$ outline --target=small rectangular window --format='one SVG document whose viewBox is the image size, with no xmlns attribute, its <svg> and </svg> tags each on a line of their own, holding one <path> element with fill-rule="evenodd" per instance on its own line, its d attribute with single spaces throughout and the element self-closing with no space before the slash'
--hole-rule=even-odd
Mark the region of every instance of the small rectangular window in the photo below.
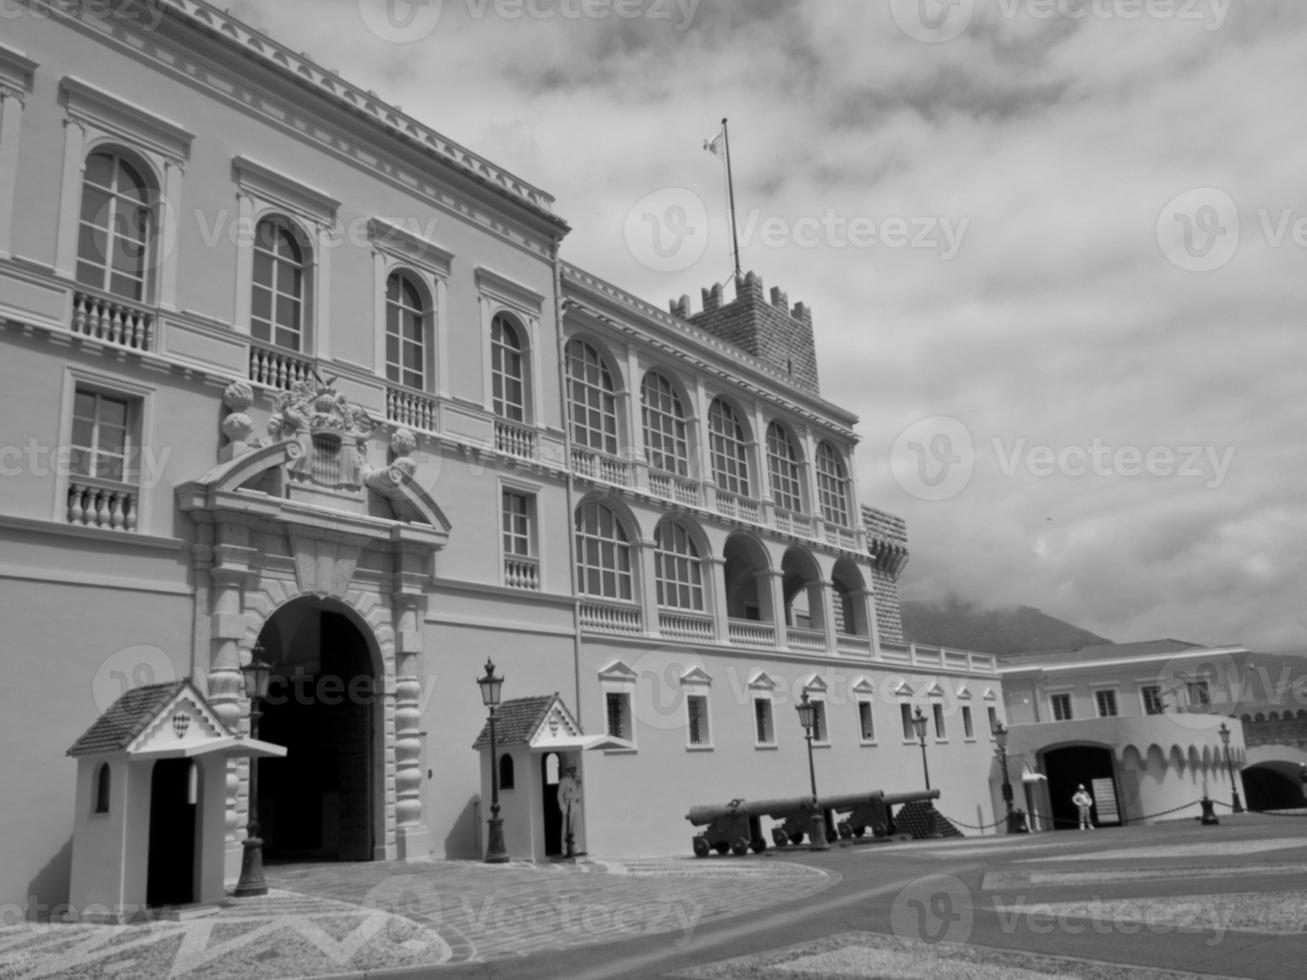
<svg viewBox="0 0 1307 980">
<path fill-rule="evenodd" d="M 694 746 L 705 746 L 711 744 L 708 713 L 708 700 L 706 696 L 700 695 L 689 695 L 686 700 L 687 710 L 689 745 Z"/>
<path fill-rule="evenodd" d="M 1072 707 L 1070 694 L 1056 694 L 1051 696 L 1051 701 L 1054 720 L 1059 721 L 1067 721 L 1072 720 Z"/>
<path fill-rule="evenodd" d="M 915 741 L 916 738 L 911 705 L 907 703 L 901 703 L 900 708 L 904 741 Z"/>
<path fill-rule="evenodd" d="M 775 744 L 773 723 L 772 704 L 771 700 L 766 698 L 754 698 L 754 704 L 756 744 L 765 746 Z"/>
<path fill-rule="evenodd" d="M 1116 692 L 1113 690 L 1100 690 L 1095 692 L 1096 705 L 1099 717 L 1113 717 L 1118 714 L 1117 707 Z"/>
<path fill-rule="evenodd" d="M 875 731 L 873 711 L 871 701 L 858 701 L 858 709 L 861 738 L 863 742 L 870 742 L 875 740 Z"/>
<path fill-rule="evenodd" d="M 139 506 L 141 399 L 78 383 L 74 392 L 70 430 L 67 435 L 68 449 L 67 521 L 73 524 L 117 530 L 135 531 L 137 527 Z"/>
<path fill-rule="evenodd" d="M 996 708 L 993 705 L 987 706 L 987 714 L 991 733 L 995 729 L 998 723 L 998 718 Z"/>
<path fill-rule="evenodd" d="M 825 701 L 813 699 L 811 703 L 813 708 L 813 741 L 817 743 L 825 743 L 829 740 L 826 720 Z"/>
<path fill-rule="evenodd" d="M 933 703 L 932 710 L 935 736 L 938 740 L 947 738 L 944 714 L 943 705 L 938 703 Z"/>
<path fill-rule="evenodd" d="M 1191 711 L 1206 711 L 1211 705 L 1210 689 L 1207 680 L 1186 682 L 1186 690 L 1188 698 L 1188 706 Z"/>
<path fill-rule="evenodd" d="M 624 692 L 609 692 L 606 696 L 607 734 L 613 737 L 629 741 L 633 739 L 630 722 L 630 695 Z"/>
<path fill-rule="evenodd" d="M 974 738 L 974 732 L 971 707 L 965 704 L 961 710 L 964 733 L 964 737 L 969 740 Z"/>
<path fill-rule="evenodd" d="M 1158 715 L 1164 713 L 1165 709 L 1160 686 L 1152 685 L 1141 688 L 1141 694 L 1144 711 L 1146 715 Z"/>
</svg>

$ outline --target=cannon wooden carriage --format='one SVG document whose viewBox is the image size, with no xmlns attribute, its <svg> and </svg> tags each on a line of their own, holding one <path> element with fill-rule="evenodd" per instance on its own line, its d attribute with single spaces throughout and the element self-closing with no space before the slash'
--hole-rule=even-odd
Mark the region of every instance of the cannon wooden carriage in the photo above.
<svg viewBox="0 0 1307 980">
<path fill-rule="evenodd" d="M 723 855 L 729 851 L 742 856 L 751 849 L 756 853 L 766 850 L 767 842 L 761 827 L 761 817 L 766 816 L 781 819 L 791 814 L 812 813 L 813 801 L 811 796 L 792 798 L 750 801 L 735 799 L 724 805 L 707 805 L 693 807 L 685 818 L 695 826 L 704 826 L 705 830 L 693 837 L 693 849 L 696 856 L 706 857 L 711 850 Z"/>
<path fill-rule="evenodd" d="M 706 828 L 692 839 L 695 856 L 705 857 L 712 851 L 742 855 L 752 850 L 756 853 L 766 850 L 767 842 L 760 819 L 765 816 L 781 822 L 771 828 L 772 841 L 778 846 L 800 843 L 809 832 L 814 811 L 819 807 L 836 834 L 842 838 L 863 837 L 869 829 L 875 836 L 884 836 L 893 829 L 892 807 L 907 803 L 939 799 L 940 791 L 936 790 L 886 795 L 880 790 L 822 798 L 816 805 L 812 796 L 764 800 L 734 799 L 723 805 L 694 806 L 685 817 L 693 826 Z M 832 823 L 831 817 L 841 817 Z"/>
<path fill-rule="evenodd" d="M 869 831 L 876 837 L 886 836 L 893 831 L 893 807 L 909 803 L 935 800 L 941 796 L 938 788 L 927 791 L 891 794 L 880 792 L 825 797 L 820 800 L 821 807 L 835 818 L 832 822 L 835 833 L 842 839 L 861 838 Z M 772 837 L 777 846 L 801 843 L 810 826 L 810 811 L 786 815 L 783 823 L 772 828 Z"/>
</svg>

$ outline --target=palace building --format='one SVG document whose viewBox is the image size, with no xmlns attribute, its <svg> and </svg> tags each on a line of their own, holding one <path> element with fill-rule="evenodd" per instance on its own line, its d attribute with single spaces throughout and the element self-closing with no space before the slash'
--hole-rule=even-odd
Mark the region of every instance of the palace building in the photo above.
<svg viewBox="0 0 1307 980">
<path fill-rule="evenodd" d="M 89 861 L 83 838 L 125 825 L 140 831 L 128 863 L 185 863 L 195 837 L 220 834 L 225 861 L 203 863 L 203 880 L 235 880 L 248 816 L 249 766 L 233 752 L 250 726 L 241 670 L 257 649 L 275 671 L 257 737 L 269 746 L 254 787 L 268 860 L 476 858 L 483 852 L 492 767 L 497 772 L 509 853 L 543 861 L 563 849 L 557 788 L 568 763 L 580 776 L 577 847 L 597 856 L 690 853 L 690 806 L 808 793 L 807 745 L 794 708 L 805 693 L 817 706 L 813 745 L 820 793 L 921 790 L 928 770 L 945 814 L 980 827 L 995 820 L 992 728 L 1004 701 L 994 657 L 904 644 L 895 585 L 908 555 L 903 522 L 862 505 L 855 486 L 855 417 L 821 398 L 812 312 L 753 274 L 656 307 L 562 259 L 566 224 L 549 195 L 205 1 L 166 0 L 158 23 L 130 3 L 97 13 L 33 0 L 6 21 L 0 48 L 0 370 L 7 409 L 0 421 L 0 605 L 5 630 L 0 901 L 37 908 L 66 901 Z M 490 759 L 477 680 L 488 658 L 504 678 L 498 758 Z M 218 751 L 163 769 L 204 733 Z M 924 746 L 911 728 L 917 707 L 931 720 Z"/>
</svg>

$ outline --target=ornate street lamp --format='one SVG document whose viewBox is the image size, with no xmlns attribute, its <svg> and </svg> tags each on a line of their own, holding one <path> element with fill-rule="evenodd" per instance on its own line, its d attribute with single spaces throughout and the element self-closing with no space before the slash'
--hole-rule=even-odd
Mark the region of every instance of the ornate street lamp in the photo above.
<svg viewBox="0 0 1307 980">
<path fill-rule="evenodd" d="M 830 846 L 826 838 L 824 817 L 818 798 L 812 745 L 816 720 L 816 707 L 810 700 L 808 694 L 805 690 L 800 703 L 796 707 L 800 722 L 805 731 L 809 763 L 813 810 L 810 828 L 810 850 L 815 851 L 829 850 Z"/>
<path fill-rule="evenodd" d="M 1232 813 L 1243 813 L 1244 809 L 1235 780 L 1235 774 L 1232 762 L 1229 744 L 1231 732 L 1223 721 L 1218 730 L 1224 749 L 1226 764 L 1232 792 Z"/>
<path fill-rule="evenodd" d="M 500 812 L 496 733 L 496 709 L 499 704 L 504 678 L 495 675 L 493 662 L 488 658 L 485 668 L 486 674 L 477 680 L 483 701 L 489 712 L 490 742 L 491 751 L 490 756 L 492 799 L 488 824 L 488 839 L 485 863 L 505 863 L 510 860 L 504 842 Z"/>
<path fill-rule="evenodd" d="M 263 874 L 261 833 L 258 817 L 258 759 L 252 756 L 248 761 L 248 778 L 249 782 L 247 834 L 243 844 L 241 872 L 234 893 L 236 897 L 249 897 L 265 895 L 268 890 Z M 251 661 L 241 667 L 246 696 L 250 699 L 250 737 L 257 740 L 261 712 L 260 701 L 266 697 L 271 673 L 271 666 L 261 658 L 264 652 L 262 644 L 257 642 L 251 652 Z"/>
<path fill-rule="evenodd" d="M 927 725 L 927 718 L 923 713 L 920 706 L 917 706 L 912 721 L 921 749 L 925 787 L 927 791 L 931 790 L 925 743 L 925 737 Z"/>
<path fill-rule="evenodd" d="M 996 720 L 993 727 L 992 732 L 996 747 L 1001 759 L 1003 775 L 1002 791 L 1006 812 L 1007 830 L 1008 834 L 1025 832 L 1013 806 L 1013 790 L 1011 785 L 1007 752 L 1008 736 L 1008 731 L 1001 721 Z"/>
</svg>

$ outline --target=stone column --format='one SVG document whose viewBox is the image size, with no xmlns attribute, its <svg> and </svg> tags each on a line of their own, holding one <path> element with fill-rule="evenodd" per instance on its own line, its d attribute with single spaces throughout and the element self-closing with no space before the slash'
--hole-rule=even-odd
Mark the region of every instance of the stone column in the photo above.
<svg viewBox="0 0 1307 980">
<path fill-rule="evenodd" d="M 713 618 L 714 636 L 718 644 L 729 644 L 729 610 L 724 571 L 726 561 L 725 557 L 713 555 L 706 558 L 703 563 L 704 573 L 707 578 L 708 609 Z"/>
<path fill-rule="evenodd" d="M 24 106 L 23 93 L 0 84 L 0 216 L 0 256 L 8 257 L 10 251 L 14 195 L 16 185 L 20 123 Z"/>
<path fill-rule="evenodd" d="M 422 629 L 427 601 L 424 595 L 400 592 L 392 597 L 395 640 L 396 672 L 395 695 L 395 774 L 396 802 L 395 807 L 397 856 L 401 860 L 412 860 L 427 857 L 430 852 L 430 834 L 423 818 L 422 791 L 422 726 L 423 634 Z"/>
<path fill-rule="evenodd" d="M 660 628 L 659 605 L 657 600 L 655 546 L 653 539 L 642 539 L 634 544 L 633 564 L 637 570 L 634 578 L 635 600 L 640 603 L 643 619 L 644 633 L 656 636 Z"/>
</svg>

